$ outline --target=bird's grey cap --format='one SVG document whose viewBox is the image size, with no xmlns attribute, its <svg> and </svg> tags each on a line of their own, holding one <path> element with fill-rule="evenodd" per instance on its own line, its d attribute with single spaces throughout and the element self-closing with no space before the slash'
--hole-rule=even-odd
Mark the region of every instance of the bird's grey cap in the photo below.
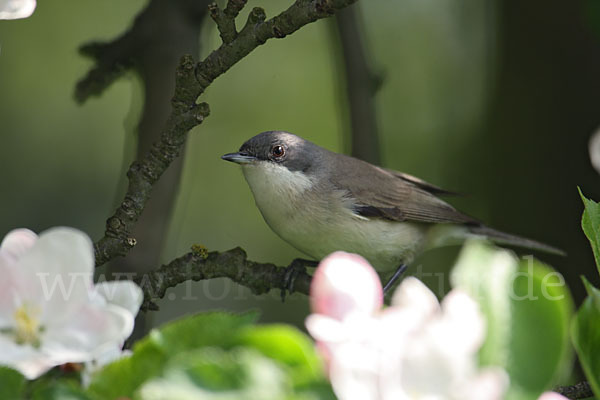
<svg viewBox="0 0 600 400">
<path fill-rule="evenodd" d="M 240 164 L 265 161 L 276 163 L 286 167 L 292 171 L 301 171 L 306 172 L 310 170 L 312 165 L 317 162 L 322 158 L 322 154 L 325 150 L 308 141 L 293 134 L 283 131 L 267 131 L 259 134 L 246 141 L 236 153 L 229 153 L 222 156 L 222 159 Z M 283 154 L 279 155 L 282 150 Z"/>
</svg>

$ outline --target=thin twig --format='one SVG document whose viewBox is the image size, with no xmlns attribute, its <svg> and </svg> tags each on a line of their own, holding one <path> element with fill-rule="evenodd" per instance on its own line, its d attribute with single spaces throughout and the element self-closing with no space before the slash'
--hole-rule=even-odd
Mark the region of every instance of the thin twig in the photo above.
<svg viewBox="0 0 600 400">
<path fill-rule="evenodd" d="M 181 153 L 188 131 L 202 122 L 209 114 L 209 106 L 205 103 L 197 104 L 197 99 L 216 78 L 221 75 L 256 48 L 271 38 L 281 38 L 294 32 L 307 24 L 331 15 L 357 0 L 296 0 L 289 8 L 274 18 L 264 21 L 264 11 L 256 7 L 250 14 L 245 27 L 231 43 L 224 43 L 216 50 L 207 56 L 205 60 L 195 65 L 191 56 L 184 56 L 177 70 L 175 93 L 172 99 L 172 111 L 159 140 L 145 156 L 132 164 L 128 171 L 129 185 L 124 199 L 113 216 L 108 219 L 104 236 L 95 243 L 96 266 L 99 266 L 116 257 L 125 255 L 136 243 L 130 232 L 141 214 L 150 196 L 153 186 L 173 160 Z M 241 8 L 232 9 L 234 3 L 230 2 L 227 13 L 233 14 Z"/>
<path fill-rule="evenodd" d="M 209 4 L 209 10 L 211 17 L 215 22 L 223 42 L 227 44 L 232 42 L 237 36 L 237 32 L 235 23 L 235 19 L 241 10 L 245 5 L 247 0 L 229 0 L 225 10 L 221 10 L 216 3 Z"/>
<path fill-rule="evenodd" d="M 296 0 L 290 7 L 275 17 L 263 22 L 264 10 L 258 7 L 254 8 L 250 14 L 245 26 L 232 43 L 223 43 L 219 48 L 208 55 L 205 60 L 199 63 L 196 70 L 196 75 L 198 79 L 198 96 L 202 94 L 213 81 L 256 48 L 272 38 L 282 38 L 296 31 L 305 25 L 333 15 L 338 11 L 358 0 Z"/>
</svg>

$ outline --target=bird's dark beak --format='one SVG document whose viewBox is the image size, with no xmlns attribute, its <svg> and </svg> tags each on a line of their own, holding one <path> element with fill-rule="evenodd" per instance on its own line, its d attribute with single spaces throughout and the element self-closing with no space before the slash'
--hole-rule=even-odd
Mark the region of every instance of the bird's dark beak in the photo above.
<svg viewBox="0 0 600 400">
<path fill-rule="evenodd" d="M 250 163 L 256 160 L 256 157 L 250 155 L 246 153 L 241 152 L 238 152 L 234 153 L 229 153 L 222 156 L 220 157 L 224 160 L 232 162 L 239 164 L 245 164 Z"/>
</svg>

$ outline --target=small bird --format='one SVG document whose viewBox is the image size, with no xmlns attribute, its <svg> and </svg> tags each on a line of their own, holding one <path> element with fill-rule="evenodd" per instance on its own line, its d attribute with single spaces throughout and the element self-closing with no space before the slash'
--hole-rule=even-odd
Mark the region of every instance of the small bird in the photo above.
<svg viewBox="0 0 600 400">
<path fill-rule="evenodd" d="M 222 159 L 239 164 L 255 199 L 255 203 L 269 227 L 284 240 L 297 249 L 316 260 L 320 260 L 332 252 L 340 250 L 362 255 L 381 273 L 396 271 L 386 285 L 386 291 L 420 252 L 430 248 L 462 242 L 469 237 L 478 236 L 500 243 L 558 254 L 564 254 L 561 250 L 533 240 L 509 234 L 487 227 L 477 220 L 457 210 L 436 196 L 451 193 L 408 174 L 382 168 L 352 157 L 327 150 L 296 135 L 283 131 L 268 131 L 259 134 L 246 141 L 237 152 L 223 155 Z"/>
</svg>

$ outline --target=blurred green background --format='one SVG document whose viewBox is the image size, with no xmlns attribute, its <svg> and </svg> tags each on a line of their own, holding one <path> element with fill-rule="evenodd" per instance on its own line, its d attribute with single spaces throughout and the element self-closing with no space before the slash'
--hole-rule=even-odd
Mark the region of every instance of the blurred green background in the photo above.
<svg viewBox="0 0 600 400">
<path fill-rule="evenodd" d="M 578 184 L 587 196 L 600 201 L 600 178 L 590 165 L 586 147 L 590 135 L 600 124 L 600 8 L 597 1 L 425 0 L 363 0 L 358 3 L 370 64 L 383 81 L 376 102 L 383 165 L 419 176 L 439 186 L 467 194 L 449 202 L 499 229 L 529 237 L 566 249 L 568 258 L 537 255 L 563 273 L 577 300 L 584 296 L 578 276 L 585 273 L 598 286 L 591 251 L 579 226 L 582 207 L 576 188 Z M 14 227 L 29 227 L 37 232 L 56 225 L 74 226 L 88 232 L 94 240 L 102 236 L 105 221 L 120 200 L 124 185 L 124 170 L 131 161 L 144 97 L 142 78 L 130 71 L 101 95 L 78 106 L 73 98 L 74 86 L 94 63 L 77 54 L 78 47 L 92 40 L 111 40 L 126 30 L 147 2 L 68 0 L 57 2 L 41 2 L 31 19 L 0 22 L 0 169 L 5 187 L 0 198 L 0 227 L 3 234 Z M 284 40 L 271 40 L 236 65 L 209 88 L 202 100 L 211 104 L 211 117 L 189 133 L 182 177 L 161 258 L 164 263 L 186 252 L 196 242 L 216 251 L 242 246 L 252 260 L 285 264 L 302 255 L 271 232 L 254 206 L 252 197 L 239 168 L 220 159 L 221 154 L 234 151 L 247 139 L 261 131 L 277 129 L 291 131 L 332 150 L 350 152 L 349 126 L 343 67 L 333 19 L 308 25 Z M 308 309 L 305 296 L 293 295 L 282 305 L 277 291 L 258 297 L 227 280 L 184 284 L 170 291 L 153 317 L 155 325 L 188 312 L 217 308 L 231 310 L 262 309 L 263 320 L 301 323 Z M 445 248 L 423 255 L 411 269 L 413 273 L 421 274 L 438 293 L 448 289 L 442 274 L 452 265 L 458 248 Z M 207 21 L 198 40 L 202 58 L 221 42 L 213 22 Z M 269 17 L 289 6 L 290 0 L 250 0 L 249 8 L 263 5 Z"/>
</svg>

